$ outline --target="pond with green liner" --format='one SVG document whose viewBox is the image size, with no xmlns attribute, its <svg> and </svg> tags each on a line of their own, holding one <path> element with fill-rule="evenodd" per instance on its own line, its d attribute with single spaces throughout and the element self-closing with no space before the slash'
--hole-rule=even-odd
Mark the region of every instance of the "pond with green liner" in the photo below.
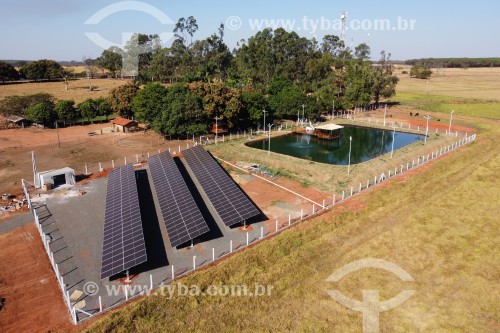
<svg viewBox="0 0 500 333">
<path fill-rule="evenodd" d="M 355 164 L 371 160 L 384 154 L 391 153 L 394 134 L 394 151 L 418 141 L 424 140 L 425 135 L 407 133 L 390 130 L 386 130 L 373 128 L 352 126 L 345 126 L 340 132 L 340 139 L 332 140 L 321 139 L 307 134 L 299 134 L 293 133 L 271 138 L 271 145 L 270 149 L 272 152 L 291 156 L 316 162 L 338 165 L 347 165 L 349 156 L 349 137 L 352 137 L 351 158 L 351 164 Z M 268 151 L 268 139 L 264 139 L 246 143 L 247 146 Z"/>
</svg>

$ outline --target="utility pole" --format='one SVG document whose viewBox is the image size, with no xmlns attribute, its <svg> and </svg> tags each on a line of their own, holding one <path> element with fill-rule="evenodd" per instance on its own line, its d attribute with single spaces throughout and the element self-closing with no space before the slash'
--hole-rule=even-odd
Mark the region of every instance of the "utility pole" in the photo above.
<svg viewBox="0 0 500 333">
<path fill-rule="evenodd" d="M 265 135 L 265 130 L 266 124 L 265 120 L 266 116 L 266 113 L 268 113 L 268 111 L 264 110 L 262 111 L 264 115 L 263 122 L 263 127 L 264 133 Z"/>
<path fill-rule="evenodd" d="M 429 120 L 433 117 L 426 115 L 428 116 L 424 116 L 424 118 L 425 118 L 427 122 L 426 123 L 426 132 L 424 140 L 424 145 L 426 145 L 427 138 L 428 134 L 429 124 Z"/>
<path fill-rule="evenodd" d="M 268 156 L 270 155 L 270 151 L 271 139 L 271 126 L 272 128 L 273 124 L 268 124 L 269 131 L 268 138 L 269 142 L 268 140 Z"/>
<path fill-rule="evenodd" d="M 393 137 L 392 142 L 391 155 L 391 159 L 393 156 L 394 148 L 395 134 L 395 130 L 397 126 L 394 123 L 393 125 L 392 123 L 391 128 L 393 128 Z"/>
<path fill-rule="evenodd" d="M 451 133 L 452 119 L 454 111 L 455 110 L 451 110 L 450 113 L 450 121 L 449 126 L 448 133 Z"/>
<path fill-rule="evenodd" d="M 218 117 L 216 117 L 214 118 L 216 122 L 215 137 L 215 144 L 219 143 L 218 142 L 218 120 L 220 120 L 224 117 L 221 116 L 220 118 Z"/>
<path fill-rule="evenodd" d="M 349 144 L 349 148 L 348 165 L 348 176 L 350 173 L 350 168 L 351 158 L 352 142 L 352 136 L 350 136 L 349 139 L 350 140 Z"/>
<path fill-rule="evenodd" d="M 61 148 L 59 133 L 58 128 L 58 123 L 59 122 L 55 121 L 55 125 L 57 134 L 58 144 L 58 148 Z"/>
</svg>

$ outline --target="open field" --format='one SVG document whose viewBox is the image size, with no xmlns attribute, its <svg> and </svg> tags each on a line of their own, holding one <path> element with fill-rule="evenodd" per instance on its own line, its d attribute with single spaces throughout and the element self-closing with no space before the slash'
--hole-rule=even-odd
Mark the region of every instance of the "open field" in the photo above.
<svg viewBox="0 0 500 333">
<path fill-rule="evenodd" d="M 30 83 L 12 84 L 0 85 L 0 100 L 11 95 L 28 95 L 42 92 L 52 94 L 57 100 L 68 99 L 73 99 L 77 104 L 88 98 L 96 98 L 108 95 L 110 90 L 131 81 L 124 79 L 95 79 L 91 80 L 92 86 L 97 89 L 93 91 L 88 91 L 88 81 L 85 79 L 78 79 L 69 81 L 68 90 L 65 90 L 64 82 L 46 82 Z"/>
<path fill-rule="evenodd" d="M 434 69 L 433 74 L 430 80 L 425 80 L 410 78 L 408 74 L 403 75 L 400 70 L 398 75 L 400 79 L 397 90 L 397 95 L 390 100 L 398 102 L 404 107 L 409 107 L 415 109 L 436 112 L 448 112 L 453 109 L 457 114 L 496 119 L 500 119 L 500 68 L 470 68 L 468 69 L 446 69 L 438 72 Z M 409 72 L 410 67 L 402 67 Z"/>
</svg>

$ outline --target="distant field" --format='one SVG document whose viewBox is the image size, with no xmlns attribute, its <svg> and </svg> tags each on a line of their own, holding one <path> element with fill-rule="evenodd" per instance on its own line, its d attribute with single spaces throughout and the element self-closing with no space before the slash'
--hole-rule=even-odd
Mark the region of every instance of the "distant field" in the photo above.
<svg viewBox="0 0 500 333">
<path fill-rule="evenodd" d="M 76 103 L 78 103 L 88 98 L 96 98 L 102 96 L 107 96 L 110 90 L 126 83 L 131 81 L 130 80 L 120 79 L 94 79 L 90 81 L 95 90 L 93 91 L 89 91 L 88 81 L 85 79 L 71 80 L 67 91 L 63 82 L 48 82 L 32 83 L 12 84 L 0 85 L 0 100 L 11 95 L 26 95 L 44 92 L 54 95 L 56 99 L 74 99 Z"/>
<path fill-rule="evenodd" d="M 470 68 L 468 69 L 447 69 L 439 71 L 435 70 L 430 80 L 425 80 L 410 78 L 409 75 L 401 74 L 402 70 L 398 70 L 398 74 L 400 81 L 397 87 L 397 94 L 390 100 L 401 103 L 401 106 L 405 106 L 421 110 L 426 110 L 434 112 L 448 112 L 453 109 L 458 114 L 497 119 L 500 119 L 500 68 Z M 401 68 L 409 72 L 409 66 Z"/>
</svg>

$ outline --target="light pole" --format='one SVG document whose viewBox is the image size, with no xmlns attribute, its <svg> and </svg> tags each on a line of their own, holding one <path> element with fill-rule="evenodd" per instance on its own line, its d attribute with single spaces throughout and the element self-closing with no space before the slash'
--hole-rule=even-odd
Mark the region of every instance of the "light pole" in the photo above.
<svg viewBox="0 0 500 333">
<path fill-rule="evenodd" d="M 270 151 L 271 137 L 271 126 L 272 128 L 273 124 L 268 124 L 269 131 L 268 138 L 269 142 L 268 140 L 268 155 L 270 155 Z"/>
<path fill-rule="evenodd" d="M 453 109 L 451 112 L 450 110 L 450 121 L 449 126 L 448 133 L 451 133 L 452 119 L 454 111 Z"/>
<path fill-rule="evenodd" d="M 302 119 L 304 122 L 304 114 L 305 106 L 303 103 L 302 108 L 303 108 Z"/>
<path fill-rule="evenodd" d="M 383 125 L 386 126 L 386 118 L 387 104 L 385 104 L 384 113 L 384 121 Z"/>
<path fill-rule="evenodd" d="M 429 121 L 432 117 L 427 115 L 428 116 L 424 116 L 424 118 L 425 118 L 427 122 L 426 123 L 426 132 L 424 140 L 424 145 L 426 145 L 427 137 L 428 135 Z"/>
<path fill-rule="evenodd" d="M 216 117 L 214 118 L 216 122 L 215 137 L 215 144 L 219 143 L 218 142 L 218 120 L 220 120 L 224 117 L 221 116 L 220 118 L 218 117 Z"/>
<path fill-rule="evenodd" d="M 392 143 L 391 154 L 391 158 L 393 158 L 394 147 L 395 135 L 395 130 L 397 126 L 394 123 L 393 125 L 392 123 L 391 128 L 393 128 L 393 134 Z"/>
<path fill-rule="evenodd" d="M 333 99 L 332 112 L 332 118 L 334 118 L 335 106 L 335 102 Z"/>
<path fill-rule="evenodd" d="M 265 127 L 266 127 L 265 123 L 266 113 L 269 111 L 264 110 L 262 111 L 264 115 L 263 122 L 263 129 L 265 135 Z"/>
<path fill-rule="evenodd" d="M 351 158 L 352 142 L 352 136 L 350 136 L 349 139 L 350 140 L 349 143 L 349 148 L 348 165 L 348 176 L 350 173 L 350 168 Z"/>
</svg>

